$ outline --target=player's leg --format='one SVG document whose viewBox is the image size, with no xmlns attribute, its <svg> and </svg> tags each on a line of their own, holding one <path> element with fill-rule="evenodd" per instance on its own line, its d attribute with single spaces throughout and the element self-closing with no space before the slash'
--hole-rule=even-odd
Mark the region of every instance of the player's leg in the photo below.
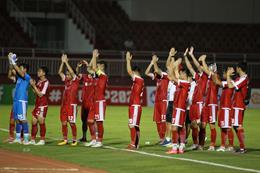
<svg viewBox="0 0 260 173">
<path fill-rule="evenodd" d="M 235 131 L 239 142 L 240 148 L 240 149 L 236 151 L 240 153 L 244 153 L 246 152 L 245 145 L 245 141 L 244 143 L 245 138 L 243 124 L 244 110 L 238 109 L 234 109 L 234 115 L 233 119 L 234 117 L 233 126 Z"/>
<path fill-rule="evenodd" d="M 28 145 L 29 143 L 29 128 L 27 118 L 26 116 L 27 112 L 27 102 L 25 101 L 18 101 L 18 119 L 20 122 L 21 123 L 24 135 L 23 145 L 24 143 L 24 145 Z"/>
<path fill-rule="evenodd" d="M 104 129 L 103 123 L 105 118 L 106 104 L 106 102 L 102 100 L 103 101 L 97 101 L 95 104 L 95 119 L 97 127 L 98 136 L 96 144 L 91 147 L 98 148 L 103 146 L 102 141 L 103 141 Z"/>
<path fill-rule="evenodd" d="M 183 154 L 184 153 L 186 138 L 186 128 L 184 124 L 183 127 L 179 127 L 179 133 L 180 143 L 179 150 L 179 154 Z"/>
<path fill-rule="evenodd" d="M 31 135 L 31 139 L 30 143 L 31 145 L 35 145 L 36 144 L 35 139 L 36 141 L 36 137 L 38 130 L 38 121 L 37 117 L 33 115 L 32 118 L 32 122 Z"/>
<path fill-rule="evenodd" d="M 67 126 L 68 116 L 67 112 L 69 108 L 70 107 L 66 105 L 62 105 L 61 107 L 60 114 L 61 127 L 63 137 L 63 141 L 59 142 L 58 145 L 60 146 L 68 144 L 68 128 Z"/>
<path fill-rule="evenodd" d="M 72 142 L 71 146 L 77 146 L 77 128 L 76 124 L 77 110 L 77 104 L 71 104 L 70 107 L 71 108 L 69 113 L 68 116 L 69 123 L 72 131 Z"/>
<path fill-rule="evenodd" d="M 162 129 L 161 117 L 160 110 L 160 102 L 155 102 L 154 107 L 153 121 L 156 123 L 157 132 L 159 137 L 159 142 L 158 142 L 159 144 L 163 142 Z"/>
<path fill-rule="evenodd" d="M 36 142 L 36 145 L 45 145 L 46 128 L 45 120 L 46 118 L 48 108 L 46 105 L 45 107 L 41 107 L 41 111 L 39 115 L 37 117 L 40 127 L 40 140 L 37 144 Z"/>
<path fill-rule="evenodd" d="M 190 108 L 190 117 L 191 123 L 192 135 L 193 145 L 188 149 L 193 150 L 194 150 L 198 148 L 198 141 L 199 129 L 198 122 L 200 122 L 199 111 L 198 104 L 192 104 Z"/>
<path fill-rule="evenodd" d="M 190 135 L 191 126 L 190 115 L 190 110 L 186 110 L 186 114 L 185 127 L 186 135 L 185 140 L 185 144 L 187 144 L 189 135 Z"/>
<path fill-rule="evenodd" d="M 208 108 L 208 114 L 209 116 L 208 121 L 210 126 L 211 138 L 210 146 L 208 150 L 210 151 L 214 151 L 215 149 L 216 140 L 217 134 L 215 126 L 216 120 L 217 122 L 217 106 L 215 105 L 210 105 Z"/>
<path fill-rule="evenodd" d="M 93 106 L 91 107 L 90 108 L 87 120 L 89 130 L 91 138 L 91 141 L 90 142 L 85 144 L 85 146 L 89 147 L 95 145 L 96 143 L 96 135 L 95 120 L 95 107 Z"/>
<path fill-rule="evenodd" d="M 204 107 L 203 107 L 202 111 L 200 111 L 201 118 L 201 122 L 199 126 L 200 127 L 199 134 L 199 145 L 198 149 L 201 150 L 205 149 L 204 148 L 206 133 L 206 127 L 208 120 L 208 107 L 206 106 Z M 199 104 L 199 108 L 201 105 L 202 104 Z"/>
<path fill-rule="evenodd" d="M 166 126 L 165 139 L 163 143 L 162 142 L 162 146 L 169 146 L 173 143 L 171 143 L 171 139 L 172 123 L 171 125 L 172 120 L 173 106 L 173 101 L 169 101 L 167 108 L 166 117 Z"/>
<path fill-rule="evenodd" d="M 86 142 L 87 140 L 86 136 L 87 132 L 87 117 L 89 112 L 88 109 L 87 110 L 83 104 L 82 102 L 81 110 L 81 114 L 82 130 L 82 139 L 81 137 L 80 142 Z"/>
<path fill-rule="evenodd" d="M 14 134 L 15 126 L 15 122 L 13 112 L 13 108 L 10 113 L 9 126 L 9 137 L 7 141 L 10 143 L 12 143 L 13 142 L 15 137 Z"/>
</svg>

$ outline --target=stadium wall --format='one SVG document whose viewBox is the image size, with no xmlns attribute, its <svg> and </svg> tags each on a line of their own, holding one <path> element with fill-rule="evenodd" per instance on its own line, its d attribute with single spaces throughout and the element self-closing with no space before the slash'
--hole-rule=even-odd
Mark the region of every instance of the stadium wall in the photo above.
<svg viewBox="0 0 260 173">
<path fill-rule="evenodd" d="M 260 0 L 196 0 L 181 0 L 183 1 L 175 0 L 154 1 L 146 0 L 117 0 L 121 7 L 125 10 L 132 20 L 143 21 L 170 21 L 168 22 L 177 21 L 198 22 L 202 22 L 233 23 L 260 23 Z"/>
</svg>

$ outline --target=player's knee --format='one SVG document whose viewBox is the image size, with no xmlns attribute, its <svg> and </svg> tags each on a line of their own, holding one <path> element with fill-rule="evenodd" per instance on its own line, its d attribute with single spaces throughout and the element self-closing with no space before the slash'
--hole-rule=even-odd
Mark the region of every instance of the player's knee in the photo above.
<svg viewBox="0 0 260 173">
<path fill-rule="evenodd" d="M 62 121 L 62 125 L 67 125 L 67 121 Z"/>
<path fill-rule="evenodd" d="M 178 129 L 178 127 L 176 126 L 172 126 L 172 131 L 177 131 Z"/>
<path fill-rule="evenodd" d="M 94 122 L 94 120 L 88 120 L 88 122 L 87 120 L 88 124 L 93 124 Z"/>
<path fill-rule="evenodd" d="M 192 121 L 191 124 L 191 125 L 193 128 L 197 128 L 198 126 L 197 122 L 196 121 Z"/>
<path fill-rule="evenodd" d="M 128 124 L 129 128 L 134 128 L 136 126 L 129 124 L 129 126 Z"/>
</svg>

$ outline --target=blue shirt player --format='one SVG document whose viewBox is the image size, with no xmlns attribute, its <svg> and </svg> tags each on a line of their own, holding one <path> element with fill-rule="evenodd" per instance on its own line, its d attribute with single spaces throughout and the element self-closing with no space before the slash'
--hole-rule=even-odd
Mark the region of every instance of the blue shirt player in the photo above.
<svg viewBox="0 0 260 173">
<path fill-rule="evenodd" d="M 14 75 L 16 75 L 16 84 L 13 103 L 13 108 L 14 118 L 16 122 L 16 138 L 13 143 L 21 143 L 21 131 L 23 128 L 24 135 L 24 139 L 23 144 L 28 146 L 29 142 L 29 138 L 28 140 L 29 135 L 28 122 L 26 116 L 27 112 L 28 96 L 28 89 L 30 85 L 30 81 L 31 79 L 30 75 L 26 74 L 29 68 L 27 64 L 23 63 L 21 63 L 18 67 L 16 63 L 17 59 L 16 55 L 12 53 L 9 53 L 8 57 L 11 68 L 13 68 Z"/>
</svg>

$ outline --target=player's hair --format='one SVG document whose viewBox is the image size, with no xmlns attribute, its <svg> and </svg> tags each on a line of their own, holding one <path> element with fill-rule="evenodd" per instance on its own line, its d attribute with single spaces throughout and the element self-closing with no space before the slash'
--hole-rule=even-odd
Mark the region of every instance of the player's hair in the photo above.
<svg viewBox="0 0 260 173">
<path fill-rule="evenodd" d="M 49 71 L 47 67 L 46 66 L 42 66 L 38 68 L 41 69 L 43 72 L 44 70 L 45 76 L 47 76 Z"/>
<path fill-rule="evenodd" d="M 20 63 L 19 66 L 20 68 L 21 66 L 24 67 L 27 71 L 28 73 L 29 69 L 29 65 L 25 63 Z"/>
<path fill-rule="evenodd" d="M 104 65 L 105 70 L 107 67 L 107 63 L 104 61 L 99 61 L 98 64 Z"/>
<path fill-rule="evenodd" d="M 136 66 L 133 66 L 132 70 L 137 72 L 140 73 L 141 73 L 141 71 L 140 67 L 139 67 L 135 65 Z"/>
<path fill-rule="evenodd" d="M 247 63 L 245 62 L 240 62 L 235 66 L 242 69 L 242 71 L 246 72 L 247 70 Z"/>
</svg>

